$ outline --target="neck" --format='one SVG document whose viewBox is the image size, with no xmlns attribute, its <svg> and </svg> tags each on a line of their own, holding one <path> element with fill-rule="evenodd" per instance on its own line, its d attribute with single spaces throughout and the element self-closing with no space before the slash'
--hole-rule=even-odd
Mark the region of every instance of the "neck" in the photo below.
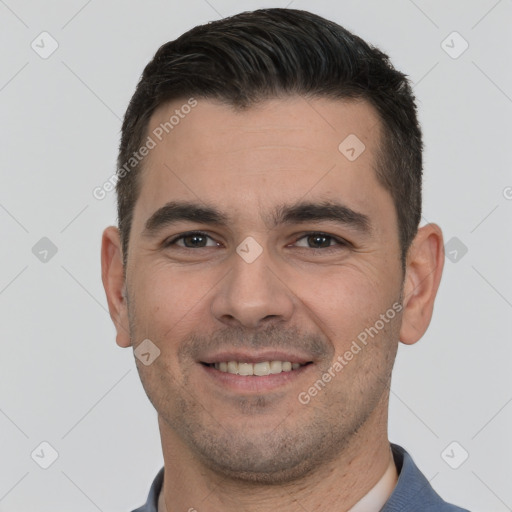
<svg viewBox="0 0 512 512">
<path fill-rule="evenodd" d="M 299 508 L 313 512 L 334 511 L 347 512 L 353 507 L 358 511 L 357 504 L 377 485 L 384 488 L 385 500 L 390 495 L 397 480 L 397 476 L 389 443 L 386 428 L 369 435 L 374 425 L 364 425 L 337 457 L 297 480 L 279 485 L 262 484 L 229 478 L 206 467 L 181 441 L 163 420 L 159 417 L 165 468 L 163 485 L 159 501 L 159 512 L 174 512 L 178 510 L 197 510 L 201 512 L 237 512 L 241 509 L 248 512 L 259 512 L 276 509 L 282 512 L 294 512 Z M 379 482 L 385 474 L 386 485 Z"/>
</svg>

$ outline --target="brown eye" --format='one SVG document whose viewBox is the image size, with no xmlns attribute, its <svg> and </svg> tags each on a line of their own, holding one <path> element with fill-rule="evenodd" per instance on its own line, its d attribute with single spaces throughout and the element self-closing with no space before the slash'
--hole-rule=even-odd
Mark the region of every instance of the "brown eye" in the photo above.
<svg viewBox="0 0 512 512">
<path fill-rule="evenodd" d="M 332 238 L 328 236 L 322 235 L 312 235 L 308 236 L 308 244 L 309 244 L 315 248 L 317 248 L 330 247 Z"/>
<path fill-rule="evenodd" d="M 173 246 L 177 246 L 183 248 L 202 248 L 218 246 L 218 243 L 214 241 L 211 237 L 204 233 L 200 232 L 188 232 L 180 235 L 165 243 L 165 247 Z M 212 242 L 208 246 L 208 239 Z M 182 241 L 184 243 L 177 243 Z"/>
<path fill-rule="evenodd" d="M 182 238 L 183 242 L 186 247 L 204 247 L 206 242 L 206 238 L 202 235 L 195 234 L 193 235 L 188 235 Z"/>
<path fill-rule="evenodd" d="M 334 248 L 337 246 L 344 246 L 347 244 L 345 242 L 331 235 L 324 233 L 310 233 L 298 239 L 296 243 L 299 247 L 303 247 L 315 249 L 323 249 Z M 302 244 L 298 244 L 299 240 L 304 240 L 306 245 Z"/>
</svg>

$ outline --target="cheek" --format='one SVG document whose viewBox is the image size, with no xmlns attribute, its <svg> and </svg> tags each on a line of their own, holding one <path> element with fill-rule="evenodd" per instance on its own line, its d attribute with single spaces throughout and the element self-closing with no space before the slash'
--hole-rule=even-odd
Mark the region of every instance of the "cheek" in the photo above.
<svg viewBox="0 0 512 512">
<path fill-rule="evenodd" d="M 204 305 L 209 299 L 208 292 L 212 292 L 216 281 L 215 277 L 206 272 L 197 272 L 190 269 L 184 270 L 173 269 L 163 263 L 155 265 L 149 265 L 137 275 L 135 285 L 137 322 L 156 338 L 167 342 L 171 339 L 178 339 L 187 334 L 186 326 L 193 322 L 198 325 L 197 314 L 204 315 Z"/>
<path fill-rule="evenodd" d="M 298 278 L 294 280 L 295 284 L 294 289 L 306 305 L 324 325 L 330 326 L 332 333 L 338 336 L 343 333 L 344 338 L 348 334 L 353 335 L 355 330 L 364 328 L 369 324 L 373 324 L 393 303 L 397 299 L 396 284 L 391 282 L 389 275 L 360 265 L 349 265 L 341 267 L 331 267 L 321 274 L 317 273 L 307 278 Z"/>
</svg>

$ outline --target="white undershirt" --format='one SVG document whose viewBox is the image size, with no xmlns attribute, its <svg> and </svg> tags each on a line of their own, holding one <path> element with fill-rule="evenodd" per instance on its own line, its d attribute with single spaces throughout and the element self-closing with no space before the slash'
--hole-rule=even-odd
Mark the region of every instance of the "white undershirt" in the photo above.
<svg viewBox="0 0 512 512">
<path fill-rule="evenodd" d="M 390 464 L 381 478 L 373 488 L 359 501 L 351 508 L 350 508 L 348 512 L 379 512 L 383 507 L 393 492 L 396 485 L 398 476 L 393 456 L 391 456 Z"/>
</svg>

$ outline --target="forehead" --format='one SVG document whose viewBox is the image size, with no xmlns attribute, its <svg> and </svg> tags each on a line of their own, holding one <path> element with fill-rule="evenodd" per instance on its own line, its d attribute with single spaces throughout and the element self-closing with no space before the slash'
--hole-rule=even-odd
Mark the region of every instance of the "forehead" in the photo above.
<svg viewBox="0 0 512 512">
<path fill-rule="evenodd" d="M 151 117 L 146 135 L 152 139 L 154 146 L 144 160 L 139 198 L 136 205 L 134 217 L 147 218 L 158 208 L 172 200 L 179 199 L 221 205 L 235 213 L 233 219 L 247 220 L 259 212 L 263 219 L 266 210 L 272 208 L 278 202 L 297 202 L 302 198 L 312 202 L 319 199 L 341 201 L 370 213 L 376 210 L 377 200 L 392 201 L 389 195 L 378 183 L 375 175 L 376 157 L 379 146 L 381 124 L 373 107 L 364 101 L 345 101 L 319 98 L 288 97 L 264 101 L 245 110 L 236 110 L 215 100 L 197 99 L 192 102 L 187 98 L 161 106 Z"/>
<path fill-rule="evenodd" d="M 338 146 L 349 134 L 371 144 L 378 143 L 380 124 L 379 118 L 374 108 L 366 100 L 351 101 L 322 98 L 307 99 L 300 96 L 284 96 L 286 97 L 266 100 L 244 109 L 235 109 L 216 100 L 206 99 L 193 100 L 196 106 L 190 107 L 191 99 L 176 100 L 160 107 L 153 113 L 148 125 L 148 131 L 156 140 L 159 149 L 168 144 L 182 146 L 185 151 L 192 148 L 204 156 L 222 153 L 226 154 L 256 146 L 260 146 L 265 143 L 275 147 L 281 145 L 281 138 L 286 137 L 285 143 L 292 144 L 298 149 L 333 152 L 337 156 Z M 158 152 L 152 151 L 148 160 Z"/>
</svg>

